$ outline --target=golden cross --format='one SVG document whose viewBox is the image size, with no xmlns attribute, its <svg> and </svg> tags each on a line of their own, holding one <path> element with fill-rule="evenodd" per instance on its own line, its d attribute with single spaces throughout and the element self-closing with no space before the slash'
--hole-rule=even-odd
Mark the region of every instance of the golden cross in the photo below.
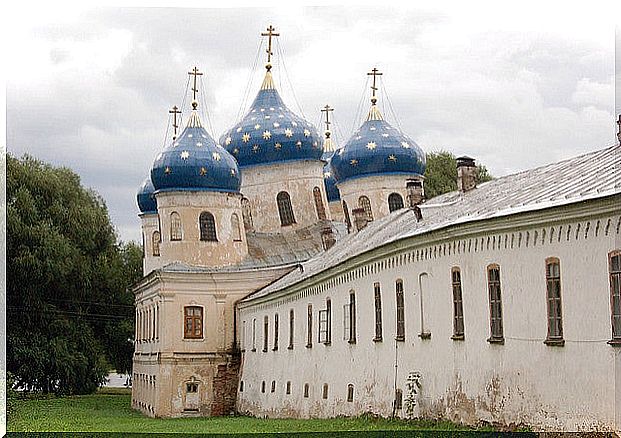
<svg viewBox="0 0 621 438">
<path fill-rule="evenodd" d="M 375 93 L 378 89 L 376 86 L 376 77 L 379 76 L 383 75 L 383 73 L 380 73 L 378 69 L 374 67 L 371 72 L 367 73 L 367 75 L 372 76 L 373 76 L 373 83 L 371 87 L 372 91 L 372 103 L 375 103 L 377 100 L 375 94 Z"/>
<path fill-rule="evenodd" d="M 327 105 L 320 111 L 326 113 L 326 118 L 325 122 L 326 126 L 326 131 L 329 131 L 331 122 L 329 120 L 329 113 L 335 110 L 328 105 Z"/>
<path fill-rule="evenodd" d="M 273 31 L 277 30 L 270 24 L 271 25 L 267 28 L 267 32 L 263 32 L 262 31 L 261 36 L 268 36 L 268 47 L 266 51 L 268 56 L 267 61 L 266 67 L 268 71 L 271 69 L 271 55 L 273 55 L 272 50 L 272 39 L 273 35 L 275 37 L 280 36 L 280 34 Z"/>
<path fill-rule="evenodd" d="M 192 87 L 193 95 L 193 103 L 192 102 L 193 109 L 197 109 L 196 108 L 197 105 L 194 104 L 196 101 L 196 94 L 198 93 L 197 84 L 197 76 L 203 75 L 203 73 L 198 71 L 197 67 L 195 66 L 191 72 L 188 72 L 189 75 L 193 75 L 194 76 L 193 81 L 193 89 Z"/>
<path fill-rule="evenodd" d="M 177 123 L 177 114 L 181 114 L 181 110 L 180 112 L 178 108 L 175 104 L 169 112 L 171 114 L 173 114 L 173 123 L 174 133 L 173 140 L 176 139 L 178 126 Z"/>
</svg>

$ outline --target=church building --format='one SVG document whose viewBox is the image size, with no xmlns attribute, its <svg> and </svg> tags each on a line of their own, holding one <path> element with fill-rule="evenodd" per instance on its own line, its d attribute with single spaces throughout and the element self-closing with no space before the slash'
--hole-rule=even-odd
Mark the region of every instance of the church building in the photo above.
<svg viewBox="0 0 621 438">
<path fill-rule="evenodd" d="M 144 252 L 144 278 L 134 286 L 136 314 L 132 407 L 152 417 L 215 416 L 237 412 L 261 417 L 320 418 L 371 413 L 386 417 L 444 419 L 473 426 L 483 422 L 509 427 L 524 425 L 536 430 L 621 430 L 621 144 L 617 144 L 573 158 L 477 184 L 475 160 L 464 155 L 457 160 L 457 191 L 426 200 L 424 190 L 425 152 L 413 139 L 387 122 L 378 106 L 376 81 L 382 73 L 373 68 L 369 111 L 346 144 L 335 145 L 330 127 L 330 106 L 324 108 L 326 128 L 322 136 L 314 126 L 288 108 L 278 93 L 272 73 L 272 39 L 278 35 L 270 25 L 264 80 L 246 115 L 216 141 L 203 126 L 199 115 L 197 67 L 189 73 L 193 79 L 191 111 L 183 130 L 177 135 L 176 106 L 173 139 L 155 158 L 150 173 L 138 193 Z"/>
</svg>

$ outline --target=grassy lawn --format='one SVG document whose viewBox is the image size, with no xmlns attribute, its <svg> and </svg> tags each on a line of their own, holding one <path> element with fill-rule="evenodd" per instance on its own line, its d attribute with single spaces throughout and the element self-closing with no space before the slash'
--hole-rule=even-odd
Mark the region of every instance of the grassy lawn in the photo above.
<svg viewBox="0 0 621 438">
<path fill-rule="evenodd" d="M 14 411 L 10 417 L 7 425 L 8 431 L 15 432 L 61 431 L 84 432 L 195 433 L 261 433 L 292 432 L 316 432 L 402 430 L 439 430 L 453 431 L 465 428 L 446 422 L 418 422 L 382 419 L 360 418 L 314 419 L 307 420 L 285 419 L 262 419 L 245 417 L 156 419 L 148 418 L 130 408 L 130 395 L 121 393 L 101 393 L 93 395 L 59 398 L 37 399 L 21 399 L 16 402 Z"/>
</svg>

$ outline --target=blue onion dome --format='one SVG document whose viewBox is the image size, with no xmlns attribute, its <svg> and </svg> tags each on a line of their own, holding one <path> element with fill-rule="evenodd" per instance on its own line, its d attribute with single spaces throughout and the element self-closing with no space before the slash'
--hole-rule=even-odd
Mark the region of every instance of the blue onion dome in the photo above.
<svg viewBox="0 0 621 438">
<path fill-rule="evenodd" d="M 157 213 L 157 203 L 156 199 L 154 195 L 155 189 L 151 181 L 151 177 L 147 177 L 142 184 L 137 194 L 137 202 L 139 209 L 141 213 L 148 214 Z"/>
<path fill-rule="evenodd" d="M 234 156 L 241 167 L 296 160 L 320 160 L 322 153 L 321 140 L 316 128 L 308 122 L 295 114 L 286 107 L 274 85 L 271 73 L 268 69 L 260 90 L 251 106 L 249 111 L 239 123 L 221 136 L 220 143 Z"/>
<path fill-rule="evenodd" d="M 365 176 L 383 174 L 404 174 L 421 176 L 425 173 L 426 161 L 425 153 L 416 143 L 384 120 L 377 107 L 374 98 L 367 119 L 347 143 L 341 148 L 337 150 L 331 160 L 332 169 L 337 182 L 342 182 L 349 179 Z"/>
<path fill-rule="evenodd" d="M 340 192 L 336 186 L 336 182 L 331 165 L 331 160 L 334 153 L 334 146 L 330 135 L 330 131 L 326 130 L 324 143 L 322 160 L 326 162 L 323 169 L 324 180 L 324 184 L 328 201 L 329 202 L 340 201 Z"/>
<path fill-rule="evenodd" d="M 228 192 L 239 192 L 241 181 L 241 177 L 238 166 L 234 158 L 220 145 L 216 143 L 203 127 L 196 110 L 197 102 L 193 101 L 193 110 L 186 126 L 182 133 L 176 138 L 156 157 L 151 170 L 151 178 L 156 191 L 198 190 Z"/>
</svg>

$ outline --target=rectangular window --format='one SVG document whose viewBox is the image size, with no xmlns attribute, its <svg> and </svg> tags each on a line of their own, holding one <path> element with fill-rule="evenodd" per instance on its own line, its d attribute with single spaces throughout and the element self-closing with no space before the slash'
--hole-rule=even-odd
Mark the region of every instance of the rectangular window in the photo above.
<svg viewBox="0 0 621 438">
<path fill-rule="evenodd" d="M 251 351 L 255 352 L 256 350 L 256 317 L 252 322 L 252 349 Z"/>
<path fill-rule="evenodd" d="M 375 335 L 372 341 L 381 342 L 382 340 L 382 311 L 381 294 L 381 290 L 380 283 L 376 282 L 374 285 L 374 297 L 375 319 Z"/>
<path fill-rule="evenodd" d="M 312 304 L 308 304 L 307 325 L 307 342 L 306 347 L 311 349 L 312 345 Z"/>
<path fill-rule="evenodd" d="M 277 351 L 278 350 L 279 336 L 279 315 L 275 313 L 274 318 L 274 340 L 273 351 Z"/>
<path fill-rule="evenodd" d="M 457 340 L 464 340 L 464 329 L 463 306 L 462 289 L 460 268 L 454 267 L 451 272 L 453 300 L 453 334 L 452 339 Z"/>
<path fill-rule="evenodd" d="M 264 333 L 263 344 L 263 352 L 267 352 L 268 350 L 269 338 L 268 340 L 269 328 L 269 320 L 268 316 L 264 316 L 264 330 L 263 335 Z"/>
<path fill-rule="evenodd" d="M 501 290 L 500 273 L 500 267 L 497 265 L 490 265 L 487 269 L 489 295 L 490 313 L 490 329 L 491 335 L 487 342 L 500 343 L 504 343 L 502 312 Z"/>
<path fill-rule="evenodd" d="M 609 254 L 609 269 L 610 281 L 611 303 L 611 313 L 612 335 L 612 339 L 609 343 L 612 345 L 621 346 L 621 250 L 615 250 Z"/>
<path fill-rule="evenodd" d="M 405 339 L 404 303 L 404 299 L 403 280 L 397 280 L 396 283 L 396 341 L 404 341 Z"/>
<path fill-rule="evenodd" d="M 246 329 L 247 331 L 247 325 L 245 319 L 242 323 L 242 329 L 240 343 L 241 347 L 241 351 L 244 352 L 246 350 L 247 334 Z"/>
<path fill-rule="evenodd" d="M 327 310 L 319 310 L 319 343 L 328 343 L 328 314 Z"/>
<path fill-rule="evenodd" d="M 350 320 L 351 322 L 350 315 L 351 315 L 350 310 L 350 304 L 347 304 L 343 306 L 343 339 L 347 341 L 349 341 L 350 337 Z"/>
<path fill-rule="evenodd" d="M 551 345 L 563 345 L 562 311 L 561 298 L 560 260 L 556 258 L 550 258 L 546 260 L 546 276 L 548 328 L 547 337 L 545 343 Z"/>
<path fill-rule="evenodd" d="M 350 323 L 349 325 L 349 329 L 350 334 L 348 342 L 352 344 L 356 342 L 356 307 L 355 294 L 352 290 L 350 293 L 349 316 Z"/>
<path fill-rule="evenodd" d="M 189 339 L 199 339 L 203 337 L 203 308 L 198 306 L 185 306 L 184 309 L 184 338 Z"/>
<path fill-rule="evenodd" d="M 290 311 L 289 317 L 290 315 L 289 324 L 289 342 L 288 349 L 293 349 L 294 345 L 294 311 L 292 308 Z"/>
</svg>

